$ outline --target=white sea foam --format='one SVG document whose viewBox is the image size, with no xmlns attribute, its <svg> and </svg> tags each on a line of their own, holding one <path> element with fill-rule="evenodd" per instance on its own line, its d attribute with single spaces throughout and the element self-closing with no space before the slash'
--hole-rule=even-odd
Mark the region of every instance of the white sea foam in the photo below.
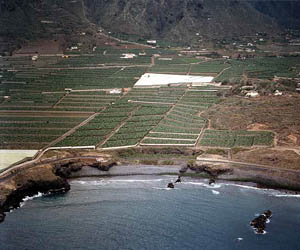
<svg viewBox="0 0 300 250">
<path fill-rule="evenodd" d="M 274 194 L 275 197 L 283 197 L 296 198 L 300 198 L 300 194 Z"/>
<path fill-rule="evenodd" d="M 168 190 L 179 189 L 177 188 L 169 188 L 165 187 L 165 188 L 156 187 L 152 187 L 153 189 L 162 190 Z"/>
<path fill-rule="evenodd" d="M 21 200 L 23 201 L 21 202 L 20 203 L 20 207 L 23 207 L 27 201 L 32 200 L 36 198 L 44 196 L 43 195 L 43 193 L 39 192 L 37 192 L 39 193 L 33 196 L 27 196 Z M 11 209 L 10 213 L 12 211 Z"/>
<path fill-rule="evenodd" d="M 37 192 L 39 193 L 33 196 L 25 196 L 27 197 L 23 198 L 23 202 L 25 202 L 29 200 L 33 200 L 35 198 L 42 197 L 43 195 L 43 193 L 39 192 Z"/>
<path fill-rule="evenodd" d="M 104 180 L 98 180 L 96 181 L 72 181 L 73 184 L 88 185 L 105 185 L 108 183 L 103 181 Z"/>
<path fill-rule="evenodd" d="M 117 180 L 111 180 L 110 178 L 109 182 L 127 182 L 131 183 L 138 182 L 159 182 L 165 180 L 163 179 L 150 179 L 146 180 L 134 179 L 123 179 L 125 180 L 121 179 Z"/>
<path fill-rule="evenodd" d="M 236 239 L 239 241 L 242 241 L 244 239 L 240 237 Z"/>
<path fill-rule="evenodd" d="M 215 190 L 212 190 L 212 193 L 218 195 L 220 194 L 220 192 Z"/>
<path fill-rule="evenodd" d="M 224 183 L 224 185 L 229 186 L 233 186 L 245 189 L 255 190 L 260 192 L 267 193 L 271 196 L 280 197 L 298 198 L 300 198 L 300 194 L 286 194 L 281 191 L 275 190 L 274 189 L 260 188 L 252 186 L 238 184 L 232 183 Z"/>
<path fill-rule="evenodd" d="M 255 234 L 262 235 L 266 234 L 268 232 L 264 230 L 263 233 L 258 233 L 255 229 L 254 233 L 255 231 Z"/>
<path fill-rule="evenodd" d="M 233 186 L 242 188 L 247 189 L 261 191 L 272 191 L 269 189 L 264 189 L 251 186 L 238 184 L 232 183 L 224 183 L 224 185 L 229 186 Z"/>
<path fill-rule="evenodd" d="M 214 184 L 210 185 L 205 183 L 199 182 L 182 182 L 182 184 L 198 185 L 201 186 L 208 188 L 214 189 L 219 188 L 223 185 L 219 184 Z"/>
</svg>

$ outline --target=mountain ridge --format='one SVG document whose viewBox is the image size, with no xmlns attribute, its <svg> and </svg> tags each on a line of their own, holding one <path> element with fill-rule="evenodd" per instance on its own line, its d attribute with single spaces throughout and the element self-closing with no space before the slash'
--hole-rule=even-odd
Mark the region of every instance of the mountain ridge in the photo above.
<svg viewBox="0 0 300 250">
<path fill-rule="evenodd" d="M 54 38 L 60 35 L 68 38 L 89 29 L 91 36 L 100 28 L 110 32 L 137 36 L 147 39 L 162 39 L 187 44 L 200 39 L 212 40 L 227 37 L 253 36 L 258 32 L 269 34 L 270 36 L 278 34 L 285 29 L 297 26 L 300 22 L 300 18 L 298 14 L 300 10 L 300 2 L 291 0 L 283 1 L 271 1 L 223 0 L 129 0 L 70 0 L 66 1 L 52 0 L 30 0 L 26 1 L 16 0 L 0 0 L 0 51 L 10 51 L 29 41 L 44 38 Z"/>
</svg>

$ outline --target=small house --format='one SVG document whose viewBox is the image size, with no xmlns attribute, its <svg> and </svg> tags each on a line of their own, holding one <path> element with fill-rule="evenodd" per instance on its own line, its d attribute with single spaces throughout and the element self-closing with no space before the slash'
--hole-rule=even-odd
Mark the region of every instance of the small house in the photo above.
<svg viewBox="0 0 300 250">
<path fill-rule="evenodd" d="M 119 58 L 126 59 L 134 59 L 132 58 L 137 57 L 137 55 L 132 53 L 127 53 L 125 54 L 121 54 L 123 55 Z"/>
<path fill-rule="evenodd" d="M 121 89 L 113 89 L 109 91 L 109 94 L 121 94 Z"/>
<path fill-rule="evenodd" d="M 253 98 L 254 97 L 258 97 L 259 95 L 260 94 L 256 91 L 250 91 L 246 93 L 245 97 Z"/>
<path fill-rule="evenodd" d="M 157 41 L 155 40 L 147 40 L 147 44 L 152 45 L 157 45 Z"/>
<path fill-rule="evenodd" d="M 281 91 L 277 90 L 274 92 L 274 96 L 282 96 L 283 93 Z"/>
</svg>

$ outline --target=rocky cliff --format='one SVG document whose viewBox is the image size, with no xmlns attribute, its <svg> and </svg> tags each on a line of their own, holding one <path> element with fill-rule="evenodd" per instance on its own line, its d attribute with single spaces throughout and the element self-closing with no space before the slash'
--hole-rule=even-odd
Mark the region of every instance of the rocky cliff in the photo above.
<svg viewBox="0 0 300 250">
<path fill-rule="evenodd" d="M 68 153 L 63 155 L 63 158 L 49 159 L 45 158 L 41 162 L 30 165 L 20 169 L 12 170 L 12 171 L 9 177 L 0 177 L 0 222 L 4 220 L 5 212 L 9 211 L 12 209 L 19 207 L 21 201 L 27 196 L 32 196 L 41 193 L 62 193 L 67 192 L 70 188 L 67 178 L 74 172 L 81 170 L 82 167 L 89 166 L 96 168 L 103 171 L 108 171 L 116 162 L 108 155 L 92 155 L 84 154 L 84 156 Z"/>
</svg>

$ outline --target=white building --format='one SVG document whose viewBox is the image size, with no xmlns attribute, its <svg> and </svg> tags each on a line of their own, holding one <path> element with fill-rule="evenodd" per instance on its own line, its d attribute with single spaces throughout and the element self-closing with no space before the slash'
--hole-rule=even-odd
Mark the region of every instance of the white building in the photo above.
<svg viewBox="0 0 300 250">
<path fill-rule="evenodd" d="M 259 95 L 260 94 L 256 91 L 251 91 L 247 92 L 245 96 L 248 97 L 258 97 Z"/>
<path fill-rule="evenodd" d="M 282 96 L 283 93 L 281 91 L 277 90 L 274 92 L 274 96 Z"/>
<path fill-rule="evenodd" d="M 155 40 L 147 40 L 147 44 L 152 45 L 156 45 L 157 43 L 157 41 Z"/>
<path fill-rule="evenodd" d="M 136 82 L 135 87 L 142 87 L 161 86 L 165 86 L 171 84 L 185 84 L 190 83 L 195 84 L 199 83 L 200 84 L 207 83 L 211 83 L 214 78 L 215 77 L 209 76 L 200 76 L 180 75 L 162 74 L 146 73 Z"/>
<path fill-rule="evenodd" d="M 123 55 L 119 58 L 126 59 L 134 59 L 132 58 L 137 57 L 137 55 L 132 53 L 127 53 L 129 54 L 121 54 Z"/>
</svg>

